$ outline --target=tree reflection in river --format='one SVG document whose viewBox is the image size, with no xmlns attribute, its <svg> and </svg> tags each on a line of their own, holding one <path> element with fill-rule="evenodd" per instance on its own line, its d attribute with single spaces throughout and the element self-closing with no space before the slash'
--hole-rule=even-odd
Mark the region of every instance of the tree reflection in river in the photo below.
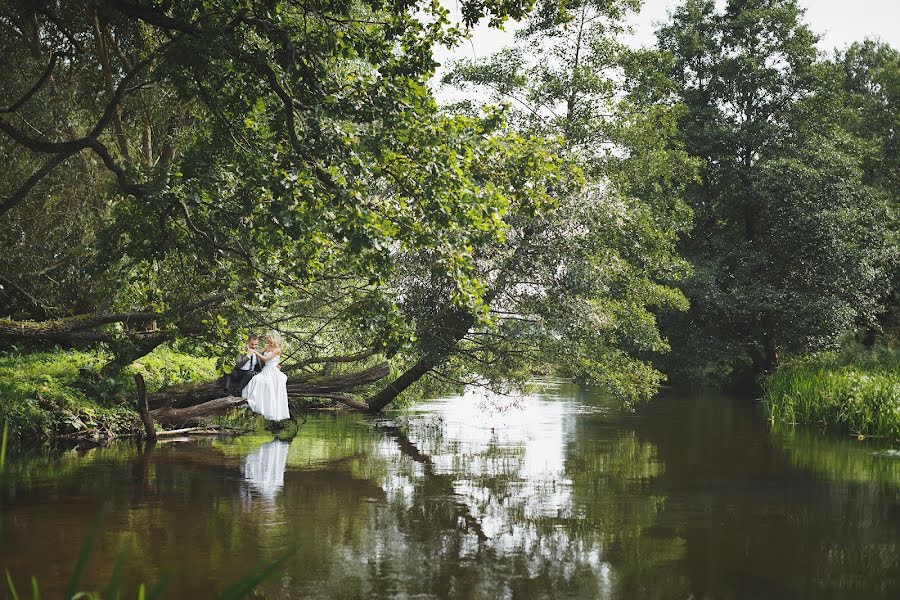
<svg viewBox="0 0 900 600">
<path fill-rule="evenodd" d="M 688 576 L 693 597 L 740 598 L 900 598 L 900 482 L 890 476 L 897 464 L 875 455 L 877 448 L 866 451 L 846 437 L 816 435 L 807 431 L 772 433 L 754 402 L 729 399 L 714 391 L 681 392 L 672 390 L 628 420 L 638 436 L 653 443 L 668 468 L 646 492 L 662 491 L 669 498 L 665 509 L 658 514 L 655 527 L 662 535 L 676 532 L 685 539 L 686 554 L 677 569 Z"/>
<path fill-rule="evenodd" d="M 651 444 L 638 441 L 632 431 L 594 439 L 592 429 L 577 426 L 572 413 L 590 413 L 602 424 L 601 409 L 566 400 L 533 397 L 524 399 L 517 410 L 487 418 L 482 412 L 455 410 L 464 399 L 429 404 L 429 414 L 412 415 L 407 426 L 409 434 L 392 425 L 381 428 L 396 439 L 405 457 L 421 467 L 393 501 L 398 528 L 417 559 L 427 557 L 428 569 L 420 569 L 415 581 L 417 593 L 442 595 L 448 588 L 461 597 L 622 597 L 634 580 L 684 552 L 679 540 L 651 540 L 644 535 L 665 499 L 659 495 L 645 495 L 641 487 L 664 469 Z M 394 556 L 384 558 L 381 570 L 387 569 Z M 624 564 L 634 558 L 640 559 L 631 566 Z M 669 585 L 667 593 L 678 592 Z"/>
<path fill-rule="evenodd" d="M 171 597 L 208 597 L 223 589 L 257 563 L 274 560 L 291 547 L 299 548 L 276 577 L 263 583 L 257 593 L 263 598 L 561 598 L 714 598 L 830 596 L 895 597 L 898 590 L 898 483 L 890 477 L 896 464 L 847 450 L 847 443 L 772 434 L 751 405 L 722 398 L 678 395 L 662 399 L 633 415 L 619 415 L 571 386 L 555 386 L 517 402 L 514 409 L 494 413 L 467 397 L 430 401 L 386 421 L 341 414 L 313 414 L 290 443 L 274 441 L 270 435 L 161 444 L 154 448 L 113 447 L 15 460 L 3 485 L 3 539 L 0 568 L 9 568 L 20 588 L 35 574 L 48 596 L 59 595 L 102 502 L 110 508 L 87 572 L 87 586 L 102 589 L 119 554 L 129 587 L 168 576 Z"/>
</svg>

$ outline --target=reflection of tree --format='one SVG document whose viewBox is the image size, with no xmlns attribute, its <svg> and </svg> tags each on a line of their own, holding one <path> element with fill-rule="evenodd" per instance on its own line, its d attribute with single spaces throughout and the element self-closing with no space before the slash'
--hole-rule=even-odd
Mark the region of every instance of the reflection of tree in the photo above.
<svg viewBox="0 0 900 600">
<path fill-rule="evenodd" d="M 298 543 L 301 549 L 291 559 L 284 578 L 267 581 L 262 589 L 272 591 L 295 582 L 302 588 L 322 576 L 346 580 L 347 565 L 334 560 L 347 548 L 366 545 L 370 499 L 381 500 L 385 492 L 369 479 L 355 477 L 339 459 L 335 469 L 326 464 L 319 470 L 285 470 L 283 492 L 264 510 L 245 501 L 244 456 L 222 453 L 217 445 L 206 442 L 159 446 L 148 453 L 124 446 L 86 458 L 81 468 L 58 467 L 61 477 L 22 479 L 13 494 L 6 494 L 11 510 L 4 510 L 4 542 L 0 564 L 20 578 L 36 575 L 46 596 L 60 595 L 78 551 L 78 542 L 87 538 L 104 498 L 110 506 L 86 573 L 85 587 L 103 589 L 119 554 L 123 559 L 122 578 L 124 589 L 137 589 L 138 582 L 152 583 L 164 576 L 173 577 L 167 588 L 173 597 L 211 597 L 248 571 L 252 565 L 277 558 L 288 548 Z M 43 507 L 61 504 L 58 514 Z M 255 450 L 264 445 L 240 441 Z M 15 582 L 27 587 L 28 581 Z"/>
<path fill-rule="evenodd" d="M 508 595 L 523 598 L 610 595 L 622 566 L 609 558 L 617 547 L 633 548 L 632 533 L 614 535 L 618 519 L 644 513 L 639 495 L 611 503 L 620 507 L 612 512 L 580 502 L 604 487 L 609 495 L 629 490 L 627 481 L 657 474 L 652 450 L 636 445 L 633 438 L 622 438 L 599 450 L 605 455 L 590 459 L 568 450 L 566 466 L 557 462 L 546 472 L 528 473 L 526 440 L 503 441 L 493 437 L 472 444 L 419 422 L 406 429 L 340 417 L 316 417 L 301 428 L 288 449 L 283 489 L 264 509 L 243 501 L 246 457 L 260 450 L 271 437 L 159 447 L 134 457 L 131 469 L 117 457 L 84 477 L 61 478 L 33 493 L 92 498 L 106 494 L 114 505 L 90 572 L 98 588 L 108 576 L 117 552 L 124 552 L 126 570 L 134 581 L 154 581 L 164 573 L 175 576 L 169 587 L 175 596 L 207 596 L 254 563 L 275 558 L 288 547 L 300 544 L 280 578 L 262 583 L 261 592 L 267 596 L 352 598 L 410 596 L 494 597 Z M 77 517 L 61 520 L 53 526 L 68 539 L 84 539 L 95 506 L 84 506 Z M 578 470 L 600 470 L 596 477 L 570 471 L 569 461 L 580 461 Z M 20 564 L 48 564 L 46 558 L 32 554 Z M 624 502 L 634 502 L 634 514 L 626 509 Z M 37 572 L 40 579 L 52 581 L 54 577 Z"/>
<path fill-rule="evenodd" d="M 500 597 L 529 598 L 585 597 L 590 598 L 847 596 L 889 596 L 898 589 L 897 485 L 886 479 L 842 479 L 860 471 L 841 453 L 847 446 L 797 438 L 772 438 L 752 408 L 715 399 L 700 400 L 661 402 L 625 419 L 573 412 L 579 408 L 545 399 L 541 424 L 520 420 L 514 435 L 471 423 L 439 424 L 414 415 L 402 426 L 344 416 L 317 415 L 301 428 L 287 450 L 282 490 L 263 507 L 245 501 L 247 457 L 272 440 L 271 436 L 157 446 L 147 453 L 126 446 L 43 464 L 49 476 L 25 464 L 15 465 L 19 474 L 4 490 L 4 539 L 0 563 L 18 577 L 37 576 L 49 597 L 62 589 L 77 553 L 71 540 L 85 540 L 103 497 L 112 505 L 88 570 L 90 587 L 103 588 L 119 551 L 124 553 L 123 573 L 134 583 L 172 575 L 168 590 L 173 597 L 210 597 L 257 563 L 274 559 L 291 546 L 300 546 L 277 577 L 261 584 L 260 596 L 285 598 Z M 840 470 L 841 482 L 826 480 L 827 467 Z M 531 436 L 553 429 L 537 446 Z"/>
<path fill-rule="evenodd" d="M 809 470 L 827 478 L 849 482 L 881 484 L 900 489 L 900 452 L 894 449 L 874 446 L 870 443 L 851 443 L 820 431 L 780 424 L 772 424 L 774 438 L 788 457 L 792 465 L 800 469 Z"/>
<path fill-rule="evenodd" d="M 656 447 L 651 443 L 639 440 L 633 431 L 617 427 L 614 431 L 605 420 L 585 418 L 578 421 L 566 452 L 566 473 L 572 479 L 573 499 L 572 508 L 577 533 L 610 567 L 609 593 L 614 597 L 623 598 L 679 597 L 684 595 L 685 583 L 670 566 L 684 554 L 683 540 L 676 533 L 652 532 L 666 501 L 665 496 L 650 489 L 651 482 L 665 471 L 665 464 L 658 458 Z"/>
<path fill-rule="evenodd" d="M 801 438 L 786 454 L 784 439 L 771 435 L 763 418 L 751 403 L 711 394 L 697 394 L 664 399 L 647 408 L 633 423 L 638 436 L 654 444 L 667 468 L 645 492 L 664 492 L 670 498 L 657 519 L 657 529 L 677 532 L 684 538 L 686 551 L 677 568 L 690 578 L 689 591 L 695 597 L 755 597 L 778 598 L 819 597 L 900 597 L 900 523 L 895 516 L 899 490 L 895 484 L 843 480 L 844 475 L 857 469 L 828 472 L 824 465 L 848 467 L 839 449 L 851 441 L 819 446 Z M 800 469 L 799 455 L 808 464 Z M 808 468 L 818 462 L 821 469 Z"/>
<path fill-rule="evenodd" d="M 601 447 L 578 437 L 568 446 L 565 470 L 526 477 L 522 472 L 525 448 L 489 444 L 461 449 L 455 440 L 444 440 L 439 431 L 413 429 L 413 433 L 432 454 L 426 454 L 398 427 L 382 428 L 395 439 L 403 455 L 422 467 L 408 494 L 393 499 L 399 529 L 415 557 L 428 557 L 428 569 L 419 573 L 410 592 L 441 595 L 448 588 L 461 597 L 495 597 L 507 594 L 517 598 L 627 596 L 622 593 L 648 571 L 678 557 L 683 550 L 678 539 L 662 540 L 645 537 L 645 530 L 652 525 L 663 498 L 641 494 L 640 483 L 657 475 L 662 468 L 651 445 L 637 441 L 633 434 L 616 437 Z M 453 456 L 445 473 L 435 466 L 449 455 Z M 373 574 L 389 569 L 393 554 Z M 664 594 L 677 593 L 677 588 L 667 587 Z"/>
</svg>

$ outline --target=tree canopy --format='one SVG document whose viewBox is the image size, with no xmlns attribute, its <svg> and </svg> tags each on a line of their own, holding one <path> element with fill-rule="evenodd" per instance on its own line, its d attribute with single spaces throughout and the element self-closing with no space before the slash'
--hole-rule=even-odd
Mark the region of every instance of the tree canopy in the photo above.
<svg viewBox="0 0 900 600">
<path fill-rule="evenodd" d="M 835 69 L 828 66 L 815 47 L 816 37 L 804 22 L 797 1 L 732 0 L 720 12 L 710 0 L 689 0 L 674 11 L 670 22 L 659 30 L 659 46 L 672 57 L 668 76 L 686 110 L 678 123 L 679 137 L 689 154 L 701 160 L 701 179 L 688 185 L 685 196 L 694 211 L 694 229 L 680 250 L 696 269 L 683 288 L 692 305 L 688 314 L 669 317 L 665 330 L 675 340 L 684 365 L 737 365 L 749 358 L 757 372 L 777 367 L 780 354 L 810 352 L 834 345 L 841 335 L 873 321 L 884 308 L 883 297 L 889 287 L 886 274 L 896 262 L 896 220 L 886 189 L 866 173 L 872 161 L 859 134 L 845 126 L 858 120 L 848 102 L 835 101 Z"/>
<path fill-rule="evenodd" d="M 0 153 L 7 168 L 1 179 L 0 337 L 29 345 L 103 346 L 112 358 L 99 376 L 109 377 L 162 343 L 223 357 L 248 329 L 279 328 L 288 340 L 287 369 L 317 380 L 291 384 L 298 393 L 325 395 L 364 410 L 379 411 L 425 376 L 500 387 L 552 372 L 602 386 L 626 402 L 649 398 L 666 375 L 752 364 L 759 372 L 776 366 L 781 354 L 827 348 L 850 330 L 888 326 L 897 302 L 897 51 L 870 40 L 824 58 L 796 0 L 730 0 L 721 11 L 712 0 L 685 0 L 660 30 L 657 48 L 635 50 L 623 42 L 626 20 L 641 4 L 636 0 L 587 0 L 524 2 L 467 0 L 457 25 L 437 1 L 193 0 L 7 0 L 0 5 Z M 515 45 L 491 57 L 452 64 L 443 81 L 469 94 L 463 102 L 441 107 L 431 90 L 435 46 L 457 44 L 480 19 L 497 25 L 520 19 Z M 350 381 L 369 385 L 353 396 L 321 379 L 352 364 Z M 184 396 L 210 398 L 213 386 Z"/>
</svg>

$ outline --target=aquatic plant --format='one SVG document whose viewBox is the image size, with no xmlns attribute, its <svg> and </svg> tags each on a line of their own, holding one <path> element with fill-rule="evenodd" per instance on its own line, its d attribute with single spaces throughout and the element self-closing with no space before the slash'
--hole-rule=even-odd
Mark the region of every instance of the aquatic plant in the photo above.
<svg viewBox="0 0 900 600">
<path fill-rule="evenodd" d="M 880 348 L 869 351 L 853 350 L 840 353 L 825 353 L 787 364 L 767 378 L 764 384 L 764 404 L 770 418 L 775 423 L 795 424 L 799 423 L 842 430 L 862 436 L 877 436 L 893 442 L 900 440 L 900 350 Z"/>
</svg>

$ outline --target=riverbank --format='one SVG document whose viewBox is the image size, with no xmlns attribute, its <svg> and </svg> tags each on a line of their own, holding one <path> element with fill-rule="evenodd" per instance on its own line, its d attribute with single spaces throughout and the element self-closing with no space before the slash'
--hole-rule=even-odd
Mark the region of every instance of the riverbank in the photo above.
<svg viewBox="0 0 900 600">
<path fill-rule="evenodd" d="M 770 376 L 764 383 L 764 404 L 771 421 L 782 424 L 804 424 L 864 436 L 879 437 L 890 443 L 900 442 L 900 348 L 877 347 L 869 350 L 854 348 L 839 352 L 828 352 L 787 364 Z"/>
<path fill-rule="evenodd" d="M 166 347 L 161 347 L 126 368 L 118 378 L 101 380 L 95 376 L 110 357 L 101 351 L 56 350 L 25 353 L 5 353 L 0 356 L 0 423 L 8 423 L 11 443 L 29 445 L 94 431 L 102 437 L 126 435 L 141 429 L 140 421 L 133 404 L 135 396 L 133 374 L 142 374 L 150 392 L 167 385 L 211 380 L 218 375 L 215 359 L 195 356 L 178 352 Z"/>
</svg>

